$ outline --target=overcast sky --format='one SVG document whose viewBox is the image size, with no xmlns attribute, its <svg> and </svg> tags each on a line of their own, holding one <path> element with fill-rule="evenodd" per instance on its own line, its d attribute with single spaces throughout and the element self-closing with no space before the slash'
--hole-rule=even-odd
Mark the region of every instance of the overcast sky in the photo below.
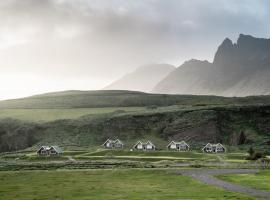
<svg viewBox="0 0 270 200">
<path fill-rule="evenodd" d="M 258 37 L 270 38 L 270 1 L 266 0 L 162 0 L 6 0 L 0 2 L 0 99 L 15 98 L 44 92 L 74 89 L 86 90 L 91 89 L 100 89 L 116 79 L 142 65 L 153 63 L 169 63 L 179 67 L 183 61 L 194 58 L 212 61 L 213 57 L 218 45 L 227 37 L 235 41 L 240 33 L 249 34 Z"/>
</svg>

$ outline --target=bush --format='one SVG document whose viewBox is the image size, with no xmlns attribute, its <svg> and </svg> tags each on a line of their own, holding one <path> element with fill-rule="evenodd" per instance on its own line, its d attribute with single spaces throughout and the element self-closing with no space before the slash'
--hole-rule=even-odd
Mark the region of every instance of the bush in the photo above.
<svg viewBox="0 0 270 200">
<path fill-rule="evenodd" d="M 255 150 L 253 154 L 248 156 L 246 159 L 249 160 L 257 160 L 263 158 L 265 158 L 265 154 L 262 152 L 257 152 Z"/>
<path fill-rule="evenodd" d="M 147 109 L 153 110 L 158 108 L 158 106 L 154 105 L 149 105 L 151 106 L 147 106 Z"/>
<path fill-rule="evenodd" d="M 252 146 L 251 146 L 248 151 L 248 152 L 251 157 L 254 153 L 254 150 Z"/>
</svg>

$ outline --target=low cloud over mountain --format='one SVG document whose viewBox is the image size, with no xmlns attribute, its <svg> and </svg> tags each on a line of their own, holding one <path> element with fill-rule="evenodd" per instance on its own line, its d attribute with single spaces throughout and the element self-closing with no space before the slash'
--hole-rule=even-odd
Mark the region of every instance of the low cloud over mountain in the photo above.
<svg viewBox="0 0 270 200">
<path fill-rule="evenodd" d="M 175 67 L 171 65 L 167 64 L 152 64 L 154 65 L 149 65 L 143 66 L 117 80 L 108 86 L 103 89 L 114 90 L 112 89 L 130 90 L 139 91 L 150 92 L 158 82 L 164 78 L 171 72 L 175 69 Z"/>
</svg>

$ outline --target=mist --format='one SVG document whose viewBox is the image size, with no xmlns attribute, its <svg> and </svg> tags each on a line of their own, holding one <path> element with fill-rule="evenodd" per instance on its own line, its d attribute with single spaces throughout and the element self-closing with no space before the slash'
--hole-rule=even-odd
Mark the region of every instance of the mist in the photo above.
<svg viewBox="0 0 270 200">
<path fill-rule="evenodd" d="M 81 90 L 91 90 L 102 89 L 113 81 L 143 65 L 153 63 L 167 63 L 178 66 L 186 60 L 193 58 L 212 61 L 218 44 L 226 37 L 235 39 L 241 33 L 249 34 L 260 37 L 268 37 L 270 32 L 268 24 L 270 3 L 265 0 L 258 1 L 244 0 L 237 1 L 229 0 L 207 0 L 203 1 L 173 0 L 116 0 L 112 1 L 106 0 L 7 0 L 0 2 L 0 99 L 16 98 L 45 92 L 76 89 Z"/>
</svg>

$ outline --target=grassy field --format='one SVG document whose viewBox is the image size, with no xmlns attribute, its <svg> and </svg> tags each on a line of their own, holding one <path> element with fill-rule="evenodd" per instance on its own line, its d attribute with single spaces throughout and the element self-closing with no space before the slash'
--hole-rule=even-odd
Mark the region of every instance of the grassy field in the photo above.
<svg viewBox="0 0 270 200">
<path fill-rule="evenodd" d="M 220 175 L 217 177 L 223 180 L 251 187 L 264 190 L 270 191 L 270 170 L 264 170 L 266 171 L 262 171 L 256 174 L 251 174 L 227 175 Z"/>
<path fill-rule="evenodd" d="M 197 161 L 204 161 L 225 162 L 246 162 L 245 157 L 246 159 L 246 153 L 237 153 L 215 154 L 208 154 L 196 151 L 181 152 L 173 151 L 154 151 L 150 152 L 140 151 L 129 151 L 107 150 L 101 150 L 99 151 L 98 151 L 77 155 L 79 159 L 80 158 L 84 157 L 85 158 L 89 157 L 90 158 L 94 157 L 107 158 L 113 158 L 117 159 L 119 158 L 124 159 L 124 158 L 128 159 L 132 159 L 133 158 L 137 160 L 141 158 L 143 159 L 147 159 L 148 158 L 152 160 L 183 160 L 192 161 L 190 160 Z"/>
<path fill-rule="evenodd" d="M 256 96 L 233 98 L 214 96 L 179 95 L 153 94 L 132 91 L 102 90 L 97 91 L 67 91 L 43 94 L 25 98 L 12 100 L 0 101 L 0 108 L 85 108 L 108 107 L 130 107 L 153 106 L 151 105 L 160 106 L 183 105 L 191 105 L 195 106 L 200 105 L 229 105 L 239 104 L 243 105 L 258 104 L 268 104 L 269 102 L 270 96 Z"/>
<path fill-rule="evenodd" d="M 174 157 L 186 157 L 197 158 L 202 156 L 202 154 L 194 152 L 189 151 L 187 152 L 168 151 L 134 151 L 108 150 L 101 150 L 103 151 L 98 151 L 86 154 L 84 155 L 97 156 L 105 156 L 109 155 L 116 156 L 160 156 L 167 157 L 165 156 Z"/>
<path fill-rule="evenodd" d="M 72 151 L 65 151 L 62 157 L 37 157 L 36 152 L 16 153 L 12 154 L 12 153 L 0 155 L 0 159 L 3 159 L 7 161 L 17 160 L 19 159 L 23 161 L 32 162 L 39 161 L 48 162 L 56 160 L 61 161 L 66 161 L 70 158 L 74 159 L 78 161 L 82 160 L 85 161 L 97 160 L 102 161 L 114 160 L 115 162 L 120 161 L 130 161 L 155 162 L 164 162 L 183 163 L 185 162 L 191 164 L 195 162 L 202 164 L 211 162 L 218 163 L 242 163 L 247 162 L 245 153 L 237 153 L 215 154 L 208 154 L 195 151 L 184 152 L 164 151 L 159 151 L 147 152 L 143 151 L 113 150 L 107 150 L 101 149 L 95 150 L 88 149 L 90 150 Z"/>
<path fill-rule="evenodd" d="M 0 172 L 0 198 L 11 200 L 32 200 L 36 199 L 43 200 L 77 200 L 100 200 L 104 199 L 109 200 L 125 200 L 123 199 L 134 200 L 144 199 L 151 200 L 188 199 L 227 199 L 250 200 L 255 198 L 240 194 L 227 191 L 200 183 L 190 178 L 174 174 L 159 170 L 89 170 L 85 171 L 42 171 L 20 172 Z"/>
<path fill-rule="evenodd" d="M 75 119 L 85 115 L 93 115 L 110 113 L 119 111 L 132 112 L 144 111 L 147 108 L 143 107 L 106 107 L 104 108 L 76 108 L 68 109 L 64 108 L 60 109 L 0 109 L 0 119 L 9 118 L 17 119 L 25 121 L 34 122 L 44 122 L 57 120 L 62 119 Z"/>
</svg>

